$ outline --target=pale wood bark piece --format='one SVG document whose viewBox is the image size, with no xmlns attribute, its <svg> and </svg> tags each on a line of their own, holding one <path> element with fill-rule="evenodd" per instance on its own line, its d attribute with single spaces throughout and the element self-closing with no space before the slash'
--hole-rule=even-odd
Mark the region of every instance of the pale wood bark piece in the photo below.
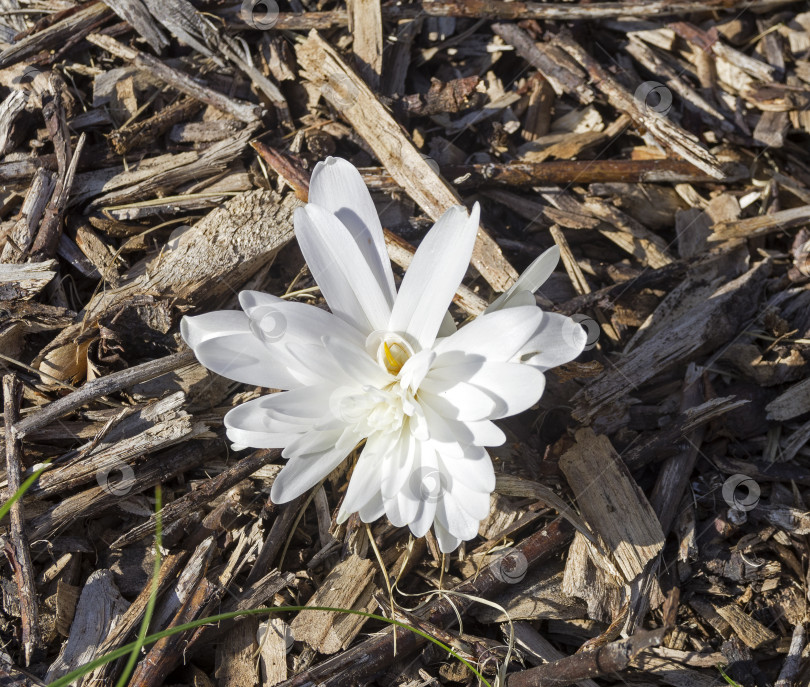
<svg viewBox="0 0 810 687">
<path fill-rule="evenodd" d="M 16 437 L 23 438 L 30 432 L 45 427 L 53 421 L 77 409 L 94 399 L 153 378 L 189 364 L 195 361 L 194 352 L 187 350 L 158 360 L 146 362 L 128 369 L 94 380 L 70 394 L 39 409 L 37 413 L 32 414 L 16 423 L 13 430 Z"/>
<path fill-rule="evenodd" d="M 768 419 L 778 421 L 786 421 L 810 411 L 810 379 L 806 379 L 791 386 L 766 406 L 767 415 Z"/>
<path fill-rule="evenodd" d="M 200 440 L 172 450 L 169 458 L 163 453 L 159 453 L 134 468 L 134 474 L 130 484 L 129 496 L 133 496 L 203 463 L 221 452 L 222 448 L 221 440 Z M 80 518 L 92 517 L 119 504 L 122 497 L 107 487 L 93 486 L 74 495 L 64 498 L 45 512 L 30 519 L 28 525 L 32 531 L 30 537 L 33 541 L 46 536 L 50 537 L 63 526 Z M 150 531 L 145 534 L 154 533 L 154 523 Z"/>
<path fill-rule="evenodd" d="M 139 595 L 125 611 L 118 622 L 110 630 L 99 646 L 98 654 L 103 655 L 125 644 L 128 637 L 137 630 L 139 624 L 142 620 L 153 591 L 151 578 Z M 186 567 L 186 562 L 191 554 L 187 551 L 167 555 L 162 561 L 157 582 L 157 595 L 160 599 L 167 588 L 173 585 L 179 586 L 184 578 L 194 576 L 194 571 L 199 568 L 191 560 Z M 118 662 L 111 662 L 94 670 L 88 675 L 87 682 L 90 685 L 104 684 L 112 680 L 117 670 Z M 158 617 L 161 605 L 153 619 L 152 627 L 161 628 L 165 625 L 165 619 Z M 182 573 L 180 580 L 176 580 L 178 573 Z M 202 544 L 197 551 L 205 548 Z M 167 605 L 164 598 L 163 606 Z"/>
<path fill-rule="evenodd" d="M 59 379 L 81 376 L 83 372 L 75 338 L 107 311 L 136 294 L 146 293 L 192 301 L 214 301 L 242 285 L 249 277 L 268 262 L 293 237 L 292 213 L 301 204 L 292 193 L 282 197 L 272 191 L 256 190 L 236 196 L 170 241 L 157 257 L 148 258 L 138 263 L 125 275 L 119 288 L 95 295 L 81 314 L 82 322 L 66 329 L 35 361 L 42 370 Z M 222 245 L 230 246 L 228 251 L 222 251 Z"/>
<path fill-rule="evenodd" d="M 246 123 L 254 123 L 261 118 L 261 108 L 253 104 L 235 100 L 199 83 L 184 73 L 169 66 L 152 56 L 120 43 L 110 36 L 99 34 L 92 34 L 86 38 L 91 43 L 105 50 L 114 56 L 132 63 L 136 67 L 146 70 L 175 89 L 200 101 L 210 105 Z"/>
<path fill-rule="evenodd" d="M 422 156 L 414 144 L 375 95 L 329 44 L 315 31 L 311 31 L 307 39 L 297 46 L 298 59 L 305 71 L 304 76 L 320 88 L 325 98 L 337 108 L 372 149 L 383 165 L 395 180 L 432 219 L 437 220 L 449 208 L 460 203 L 459 197 Z M 472 263 L 496 291 L 503 291 L 509 288 L 517 277 L 517 273 L 504 257 L 500 249 L 485 229 L 479 228 L 477 240 L 473 250 Z"/>
<path fill-rule="evenodd" d="M 619 615 L 626 598 L 626 594 L 620 572 L 604 557 L 596 549 L 581 532 L 576 532 L 574 540 L 567 553 L 561 591 L 569 597 L 583 600 L 587 606 L 587 617 L 608 623 Z"/>
<path fill-rule="evenodd" d="M 333 568 L 321 585 L 306 605 L 365 610 L 370 607 L 374 586 L 375 564 L 370 560 L 352 554 Z M 302 641 L 321 653 L 332 654 L 346 648 L 359 631 L 366 619 L 362 617 L 331 612 L 306 610 L 299 612 L 291 624 L 293 635 L 297 641 Z"/>
<path fill-rule="evenodd" d="M 777 640 L 777 635 L 745 612 L 735 603 L 731 603 L 724 606 L 714 606 L 717 613 L 730 624 L 737 636 L 751 649 L 759 649 Z"/>
<path fill-rule="evenodd" d="M 25 254 L 31 246 L 46 206 L 52 194 L 56 181 L 56 175 L 44 169 L 40 168 L 35 172 L 18 217 L 8 235 L 11 241 L 7 241 L 0 254 L 0 263 L 14 263 L 23 262 Z"/>
<path fill-rule="evenodd" d="M 528 20 L 532 19 L 548 21 L 586 20 L 608 19 L 622 17 L 660 17 L 707 11 L 712 9 L 723 10 L 742 5 L 747 9 L 785 4 L 785 0 L 754 0 L 750 1 L 706 0 L 683 0 L 679 1 L 661 0 L 648 0 L 644 2 L 604 2 L 593 5 L 588 3 L 547 2 L 531 2 L 504 0 L 422 0 L 422 11 L 431 16 L 476 17 Z"/>
<path fill-rule="evenodd" d="M 380 87 L 380 78 L 382 70 L 383 52 L 383 32 L 381 6 L 380 0 L 350 0 L 348 4 L 349 16 L 349 28 L 353 38 L 352 48 L 354 53 L 357 70 L 360 76 L 373 91 L 378 91 Z"/>
<path fill-rule="evenodd" d="M 118 186 L 119 189 L 95 198 L 89 208 L 117 205 L 139 199 L 148 198 L 179 187 L 183 184 L 221 173 L 244 151 L 253 132 L 254 128 L 247 128 L 233 136 L 214 144 L 199 155 L 194 154 L 192 159 L 183 164 L 185 157 L 171 156 L 168 166 L 143 172 L 143 179 L 133 184 L 127 183 L 128 174 L 124 172 L 105 183 L 105 188 Z"/>
<path fill-rule="evenodd" d="M 252 617 L 246 617 L 236 624 L 218 644 L 215 651 L 217 666 L 214 675 L 219 685 L 238 687 L 255 687 L 260 684 L 255 657 L 259 647 L 257 643 L 257 633 L 259 626 L 259 619 Z"/>
<path fill-rule="evenodd" d="M 797 683 L 802 664 L 802 654 L 805 644 L 805 627 L 803 622 L 799 622 L 794 628 L 789 649 L 788 655 L 785 660 L 774 687 L 789 687 Z"/>
<path fill-rule="evenodd" d="M 662 550 L 665 538 L 653 509 L 606 436 L 598 436 L 589 428 L 582 428 L 576 434 L 576 445 L 564 453 L 560 460 L 560 467 L 576 496 L 577 502 L 587 523 L 603 539 L 628 583 L 643 572 L 647 564 Z"/>
<path fill-rule="evenodd" d="M 646 32 L 641 32 L 630 35 L 630 41 L 626 48 L 627 53 L 663 81 L 666 86 L 678 94 L 689 108 L 700 115 L 704 122 L 714 128 L 728 132 L 733 131 L 733 126 L 725 119 L 724 115 L 695 90 L 689 87 L 678 70 L 671 66 L 659 57 L 657 53 L 636 37 Z"/>
<path fill-rule="evenodd" d="M 286 657 L 294 641 L 289 625 L 280 618 L 271 618 L 266 622 L 261 624 L 259 628 L 259 644 L 263 687 L 272 687 L 287 679 L 287 666 Z"/>
<path fill-rule="evenodd" d="M 609 203 L 603 200 L 595 198 L 587 198 L 584 202 L 584 208 L 593 215 L 614 226 L 622 236 L 618 237 L 602 229 L 601 233 L 635 257 L 646 266 L 657 268 L 663 267 L 673 262 L 673 257 L 669 254 L 667 242 L 634 219 Z"/>
<path fill-rule="evenodd" d="M 803 226 L 810 222 L 810 204 L 799 207 L 743 219 L 720 222 L 714 225 L 709 241 L 723 241 L 738 238 L 743 238 L 747 239 L 765 235 L 779 231 L 785 231 Z"/>
<path fill-rule="evenodd" d="M 14 144 L 11 138 L 12 128 L 19 115 L 22 113 L 25 108 L 27 100 L 26 94 L 20 90 L 12 90 L 4 100 L 0 104 L 0 155 L 4 155 L 9 152 L 14 148 Z"/>
<path fill-rule="evenodd" d="M 79 454 L 66 465 L 49 470 L 41 475 L 32 496 L 55 495 L 78 487 L 95 479 L 101 485 L 124 494 L 130 486 L 128 477 L 123 476 L 122 481 L 115 484 L 107 483 L 109 479 L 125 469 L 127 465 L 146 455 L 199 435 L 208 429 L 203 422 L 194 422 L 192 416 L 185 411 L 186 398 L 184 392 L 177 392 L 144 408 L 124 419 L 99 441 L 94 440 L 76 450 Z"/>
<path fill-rule="evenodd" d="M 57 260 L 49 260 L 37 263 L 17 264 L 0 264 L 0 301 L 29 300 L 38 294 L 53 278 L 56 274 L 54 268 Z"/>
<path fill-rule="evenodd" d="M 46 681 L 50 682 L 87 663 L 100 654 L 99 647 L 102 641 L 120 622 L 129 604 L 124 600 L 114 583 L 112 573 L 107 569 L 93 571 L 89 577 L 83 588 L 76 610 L 69 637 L 58 657 L 51 665 L 45 677 Z M 88 675 L 76 682 L 76 685 L 89 684 Z"/>
</svg>

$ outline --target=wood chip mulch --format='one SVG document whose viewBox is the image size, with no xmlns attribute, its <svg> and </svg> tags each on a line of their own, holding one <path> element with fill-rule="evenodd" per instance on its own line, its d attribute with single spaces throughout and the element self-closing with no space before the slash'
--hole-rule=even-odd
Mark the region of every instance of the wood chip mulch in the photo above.
<svg viewBox="0 0 810 687">
<path fill-rule="evenodd" d="M 514 634 L 504 687 L 581 685 L 803 687 L 810 684 L 810 651 L 806 639 L 810 537 L 810 14 L 807 3 L 771 0 L 511 2 L 496 0 L 425 0 L 413 2 L 274 0 L 0 0 L 0 361 L 4 406 L 4 501 L 42 464 L 49 463 L 1 523 L 0 685 L 44 685 L 136 638 L 153 589 L 156 487 L 162 495 L 162 544 L 151 632 L 228 611 L 292 604 L 349 608 L 393 617 L 449 645 L 494 684 Z M 432 533 L 417 541 L 387 522 L 334 524 L 352 461 L 312 493 L 282 507 L 270 503 L 270 487 L 283 462 L 277 450 L 234 452 L 225 438 L 221 418 L 234 405 L 268 392 L 219 378 L 199 365 L 178 336 L 182 315 L 237 307 L 236 293 L 245 287 L 323 304 L 294 240 L 292 214 L 305 201 L 311 168 L 328 154 L 347 158 L 360 168 L 376 200 L 398 275 L 433 221 L 454 203 L 482 203 L 482 224 L 469 272 L 452 308 L 458 322 L 483 310 L 542 250 L 559 245 L 562 264 L 537 294 L 540 306 L 575 317 L 590 334 L 586 353 L 551 373 L 540 406 L 501 423 L 509 441 L 491 452 L 499 482 L 478 538 L 443 559 Z M 479 684 L 469 668 L 419 635 L 361 616 L 306 610 L 220 622 L 174 634 L 142 649 L 128 685 L 306 686 Z M 115 686 L 125 659 L 99 666 L 75 684 Z"/>
</svg>

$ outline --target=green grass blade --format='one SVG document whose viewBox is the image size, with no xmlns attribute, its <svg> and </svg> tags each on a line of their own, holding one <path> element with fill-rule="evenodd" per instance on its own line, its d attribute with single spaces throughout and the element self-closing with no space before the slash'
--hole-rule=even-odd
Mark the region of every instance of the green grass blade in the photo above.
<svg viewBox="0 0 810 687">
<path fill-rule="evenodd" d="M 46 469 L 49 465 L 52 459 L 48 459 L 31 475 L 26 479 L 11 497 L 0 506 L 0 521 L 2 521 L 8 513 L 15 502 L 20 499 Z"/>
<path fill-rule="evenodd" d="M 475 667 L 448 646 L 421 630 L 398 621 L 375 614 L 349 609 L 314 606 L 309 607 L 297 606 L 286 606 L 282 607 L 249 609 L 220 614 L 193 621 L 155 633 L 144 638 L 141 646 L 151 644 L 165 637 L 204 625 L 232 619 L 240 616 L 265 615 L 282 612 L 296 612 L 304 610 L 313 610 L 353 614 L 381 621 L 411 631 L 433 643 L 460 661 L 469 669 L 488 687 L 493 687 Z M 98 667 L 128 654 L 137 646 L 137 642 L 133 642 L 95 659 L 49 684 L 48 687 L 67 687 L 79 678 Z"/>
</svg>

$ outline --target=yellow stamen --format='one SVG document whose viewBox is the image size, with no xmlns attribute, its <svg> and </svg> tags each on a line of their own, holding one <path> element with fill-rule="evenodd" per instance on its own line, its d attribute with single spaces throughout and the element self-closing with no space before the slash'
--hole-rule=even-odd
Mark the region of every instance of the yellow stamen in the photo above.
<svg viewBox="0 0 810 687">
<path fill-rule="evenodd" d="M 388 346 L 387 342 L 383 342 L 385 356 L 389 365 L 391 369 L 394 373 L 398 373 L 403 365 L 392 356 L 391 348 Z M 396 342 L 393 346 L 397 346 Z"/>
</svg>

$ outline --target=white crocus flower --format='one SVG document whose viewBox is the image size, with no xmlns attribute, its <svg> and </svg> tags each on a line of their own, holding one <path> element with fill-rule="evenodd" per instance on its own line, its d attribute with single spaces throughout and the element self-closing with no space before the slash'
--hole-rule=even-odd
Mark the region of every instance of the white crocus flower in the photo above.
<svg viewBox="0 0 810 687">
<path fill-rule="evenodd" d="M 220 311 L 182 319 L 182 334 L 203 366 L 238 382 L 285 390 L 238 405 L 224 417 L 228 438 L 237 445 L 259 448 L 281 447 L 288 462 L 272 485 L 271 498 L 276 503 L 288 502 L 318 484 L 364 441 L 339 513 L 340 522 L 356 511 L 365 523 L 386 515 L 394 526 L 407 526 L 419 538 L 433 525 L 442 552 L 448 552 L 477 535 L 480 520 L 487 517 L 496 474 L 485 447 L 501 445 L 506 436 L 493 421 L 526 410 L 538 401 L 544 390 L 544 371 L 574 359 L 585 346 L 585 331 L 569 318 L 537 308 L 531 293 L 555 266 L 557 255 L 548 251 L 493 308 L 456 332 L 446 319 L 448 308 L 468 266 L 480 219 L 477 202 L 469 215 L 463 206 L 452 207 L 439 219 L 422 242 L 397 292 L 378 214 L 359 173 L 348 161 L 330 157 L 316 166 L 311 179 L 309 203 L 295 212 L 295 231 L 302 253 L 331 311 L 253 291 L 240 292 L 241 311 Z"/>
</svg>

